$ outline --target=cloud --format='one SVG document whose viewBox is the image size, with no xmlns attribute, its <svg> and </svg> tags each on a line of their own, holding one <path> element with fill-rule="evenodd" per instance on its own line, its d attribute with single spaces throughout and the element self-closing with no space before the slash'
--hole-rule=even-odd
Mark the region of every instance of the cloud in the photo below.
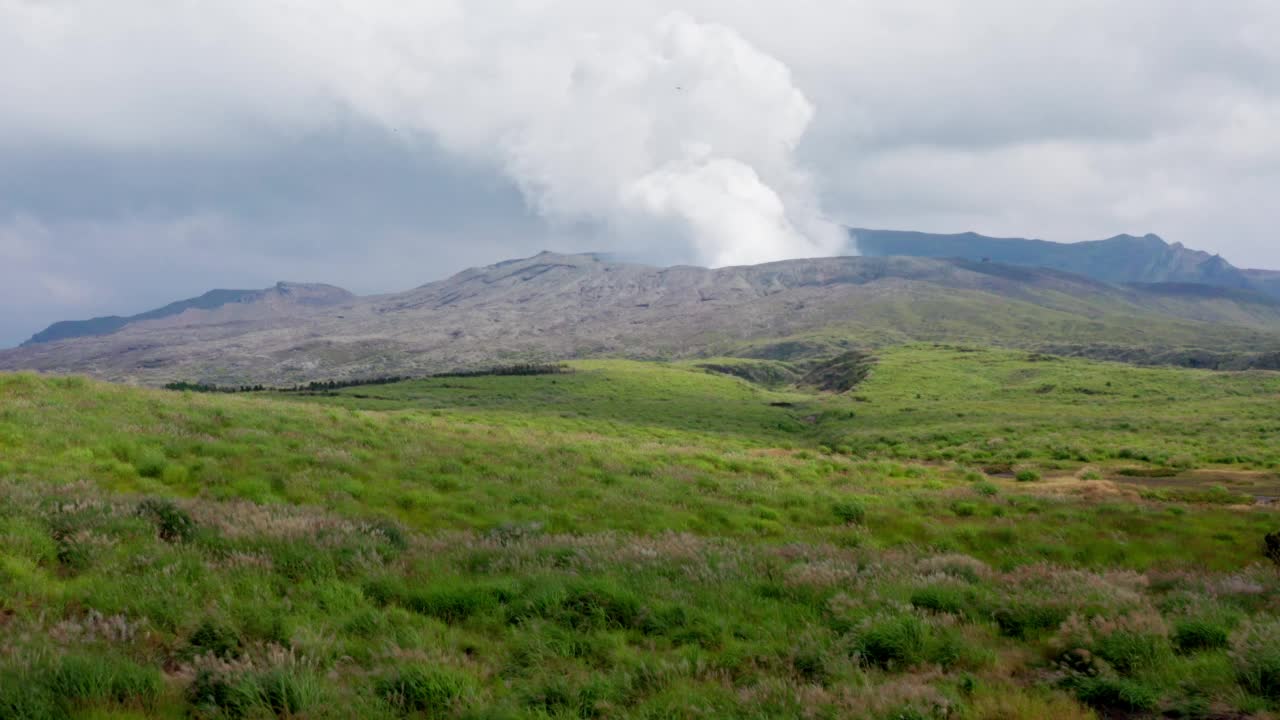
<svg viewBox="0 0 1280 720">
<path fill-rule="evenodd" d="M 34 259 L 0 262 L 0 286 L 23 286 L 37 270 L 80 280 L 86 307 L 115 312 L 144 310 L 163 293 L 196 294 L 211 284 L 251 286 L 264 278 L 334 281 L 364 291 L 401 289 L 471 265 L 548 249 L 616 251 L 654 261 L 720 264 L 841 251 L 827 218 L 854 225 L 1034 236 L 1067 241 L 1153 231 L 1244 265 L 1280 265 L 1270 200 L 1279 187 L 1280 5 L 1263 0 L 1173 6 L 1162 0 L 939 1 L 834 3 L 824 0 L 744 3 L 737 0 L 424 0 L 420 2 L 266 0 L 159 4 L 137 0 L 0 0 L 0 224 L 26 217 L 21 244 Z M 6 259 L 20 245 L 10 237 L 0 249 Z M 128 262 L 111 259 L 120 247 L 131 247 Z"/>
<path fill-rule="evenodd" d="M 340 96 L 399 131 L 422 131 L 456 152 L 485 158 L 512 178 L 536 212 L 556 222 L 594 221 L 609 229 L 610 242 L 629 247 L 659 227 L 685 244 L 687 258 L 705 263 L 754 262 L 836 252 L 845 244 L 840 234 L 817 214 L 817 199 L 793 156 L 813 116 L 813 107 L 794 83 L 786 65 L 755 47 L 729 26 L 703 22 L 681 11 L 664 14 L 649 23 L 615 27 L 559 25 L 562 15 L 542 12 L 544 5 L 510 9 L 481 4 L 440 8 L 410 26 L 426 34 L 402 38 L 365 4 L 339 27 L 375 27 L 351 53 L 307 61 L 331 66 L 328 75 Z M 317 47 L 333 46 L 327 37 Z"/>
</svg>

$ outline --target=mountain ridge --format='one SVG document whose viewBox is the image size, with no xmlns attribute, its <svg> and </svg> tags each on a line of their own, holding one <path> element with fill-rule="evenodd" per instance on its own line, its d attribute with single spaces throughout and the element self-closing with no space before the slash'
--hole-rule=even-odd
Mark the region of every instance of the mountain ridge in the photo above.
<svg viewBox="0 0 1280 720">
<path fill-rule="evenodd" d="M 173 302 L 159 308 L 129 316 L 110 315 L 83 320 L 60 321 L 35 334 L 19 347 L 90 336 L 107 335 L 118 331 L 131 324 L 177 316 L 189 310 L 216 310 L 232 304 L 247 304 L 268 301 L 273 297 L 307 306 L 320 306 L 331 305 L 355 299 L 356 295 L 336 286 L 313 283 L 297 283 L 281 281 L 272 287 L 259 290 L 214 289 L 197 297 Z"/>
<path fill-rule="evenodd" d="M 128 325 L 110 334 L 71 338 L 0 353 L 0 369 L 83 373 L 113 380 L 149 384 L 177 381 L 278 383 L 437 372 L 501 363 L 595 357 L 667 358 L 770 354 L 783 345 L 831 356 L 855 346 L 876 347 L 915 341 L 990 344 L 1033 348 L 1050 343 L 1129 358 L 1138 344 L 1166 359 L 1192 358 L 1199 366 L 1223 366 L 1225 352 L 1280 353 L 1280 305 L 1252 293 L 1180 291 L 1168 284 L 1157 287 L 1108 283 L 1064 271 L 977 260 L 894 256 L 819 258 L 713 269 L 684 266 L 661 267 L 611 261 L 598 254 L 543 254 L 471 269 L 405 292 L 369 297 L 333 296 L 334 302 L 233 303 L 209 310 L 193 309 Z"/>
<path fill-rule="evenodd" d="M 904 231 L 851 228 L 849 232 L 862 253 L 869 256 L 960 257 L 1059 269 L 1114 283 L 1194 283 L 1259 291 L 1280 298 L 1280 279 L 1273 283 L 1264 279 L 1266 271 L 1238 269 L 1219 255 L 1187 248 L 1180 243 L 1169 243 L 1155 234 L 1137 236 L 1122 234 L 1105 239 L 1075 243 L 1058 243 L 1036 239 L 990 237 L 976 233 L 938 234 Z"/>
</svg>

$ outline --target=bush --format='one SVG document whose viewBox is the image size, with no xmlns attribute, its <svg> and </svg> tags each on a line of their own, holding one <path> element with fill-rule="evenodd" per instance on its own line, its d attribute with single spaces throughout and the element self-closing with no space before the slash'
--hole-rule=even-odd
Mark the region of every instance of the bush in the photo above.
<svg viewBox="0 0 1280 720">
<path fill-rule="evenodd" d="M 1133 712 L 1149 712 L 1155 709 L 1159 701 L 1159 695 L 1148 686 L 1128 679 L 1104 677 L 1076 679 L 1075 686 L 1077 697 L 1084 703 L 1099 708 Z"/>
<path fill-rule="evenodd" d="M 844 524 L 856 524 L 860 525 L 864 523 L 866 518 L 866 508 L 861 502 L 850 499 L 835 501 L 832 506 L 832 511 L 836 518 Z"/>
<path fill-rule="evenodd" d="M 377 692 L 393 706 L 404 713 L 423 712 L 431 716 L 443 715 L 472 690 L 472 680 L 469 676 L 450 670 L 434 668 L 407 667 L 400 670 L 394 675 L 379 680 L 376 685 Z"/>
<path fill-rule="evenodd" d="M 1034 470 L 1027 469 L 1018 472 L 1014 478 L 1019 482 L 1034 482 L 1039 481 L 1043 478 L 1040 473 Z"/>
<path fill-rule="evenodd" d="M 910 599 L 911 604 L 915 607 L 933 612 L 959 614 L 963 613 L 968 605 L 968 597 L 962 588 L 945 585 L 933 585 L 921 588 L 913 592 Z"/>
<path fill-rule="evenodd" d="M 919 664 L 924 660 L 927 648 L 928 628 L 921 619 L 913 615 L 901 615 L 874 619 L 862 628 L 856 639 L 856 650 L 863 661 L 887 669 L 899 669 Z"/>
<path fill-rule="evenodd" d="M 1238 680 L 1249 691 L 1274 701 L 1280 700 L 1280 619 L 1266 622 L 1249 622 L 1242 627 L 1232 636 L 1230 657 Z"/>
<path fill-rule="evenodd" d="M 137 511 L 139 515 L 149 518 L 155 525 L 161 539 L 167 542 L 188 542 L 194 535 L 196 526 L 191 516 L 168 500 L 148 499 L 139 504 Z"/>
<path fill-rule="evenodd" d="M 1180 653 L 1190 653 L 1203 650 L 1213 650 L 1225 648 L 1229 645 L 1229 630 L 1225 625 L 1208 620 L 1197 620 L 1193 619 L 1181 621 L 1176 625 L 1172 640 L 1175 647 Z"/>
<path fill-rule="evenodd" d="M 187 702 L 202 714 L 217 715 L 235 719 L 244 717 L 254 703 L 254 690 L 244 683 L 235 681 L 228 676 L 208 670 L 201 670 L 187 688 L 186 695 Z"/>
<path fill-rule="evenodd" d="M 55 697 L 73 703 L 81 702 L 108 701 L 118 703 L 148 703 L 161 693 L 162 682 L 159 672 L 152 668 L 145 668 L 120 658 L 106 659 L 95 657 L 71 655 L 64 657 L 48 679 L 48 687 Z"/>
<path fill-rule="evenodd" d="M 982 481 L 974 484 L 973 487 L 974 491 L 983 496 L 988 497 L 993 497 L 999 493 L 999 489 L 995 484 L 988 481 Z"/>
<path fill-rule="evenodd" d="M 1067 618 L 1069 614 L 1068 610 L 1058 605 L 1023 602 L 1010 605 L 999 609 L 992 613 L 992 618 L 1004 636 L 1019 639 L 1030 639 L 1049 630 L 1058 628 Z"/>
<path fill-rule="evenodd" d="M 212 620 L 204 620 L 195 630 L 189 638 L 189 644 L 196 654 L 210 654 L 218 657 L 231 658 L 239 656 L 242 643 L 238 633 L 232 628 Z"/>
<path fill-rule="evenodd" d="M 475 584 L 462 584 L 454 586 L 446 586 L 424 591 L 407 593 L 403 598 L 403 603 L 406 608 L 415 612 L 437 618 L 449 624 L 454 624 L 462 622 L 473 616 L 486 612 L 497 607 L 505 595 L 492 587 Z"/>
<path fill-rule="evenodd" d="M 321 693 L 318 685 L 311 676 L 301 676 L 283 669 L 278 668 L 255 675 L 248 679 L 248 685 L 255 691 L 257 703 L 269 709 L 278 716 L 293 716 L 316 704 Z"/>
<path fill-rule="evenodd" d="M 559 622 L 573 628 L 624 629 L 634 626 L 641 614 L 642 606 L 637 596 L 626 590 L 607 583 L 581 583 L 572 588 L 560 604 Z"/>
<path fill-rule="evenodd" d="M 60 705 L 44 683 L 31 682 L 31 678 L 20 675 L 15 672 L 0 672 L 0 717 L 9 720 L 59 720 L 70 716 Z"/>
<path fill-rule="evenodd" d="M 1280 531 L 1277 532 L 1268 534 L 1264 538 L 1264 542 L 1263 547 L 1265 556 L 1280 568 Z"/>
<path fill-rule="evenodd" d="M 1127 630 L 1122 630 L 1099 635 L 1095 640 L 1094 648 L 1099 656 L 1111 664 L 1117 671 L 1126 674 L 1158 665 L 1168 653 L 1168 638 L 1156 634 Z"/>
<path fill-rule="evenodd" d="M 1062 624 L 1053 644 L 1061 651 L 1087 650 L 1108 663 L 1117 671 L 1126 675 L 1158 666 L 1168 659 L 1171 651 L 1166 624 L 1159 615 L 1151 611 L 1086 619 L 1079 615 L 1073 615 Z"/>
</svg>

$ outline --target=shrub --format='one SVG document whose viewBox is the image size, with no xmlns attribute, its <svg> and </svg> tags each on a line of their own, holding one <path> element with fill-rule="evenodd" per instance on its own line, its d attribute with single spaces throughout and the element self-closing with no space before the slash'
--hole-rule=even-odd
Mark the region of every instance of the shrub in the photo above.
<svg viewBox="0 0 1280 720">
<path fill-rule="evenodd" d="M 306 581 L 322 581 L 337 577 L 338 570 L 333 557 L 310 542 L 290 542 L 272 547 L 271 554 L 274 567 L 278 573 L 292 582 L 299 583 Z"/>
<path fill-rule="evenodd" d="M 142 453 L 140 457 L 134 463 L 139 475 L 142 477 L 158 479 L 162 477 L 167 465 L 167 461 L 164 455 L 157 450 L 149 450 Z"/>
<path fill-rule="evenodd" d="M 1067 618 L 1070 612 L 1061 606 L 1052 604 L 1039 604 L 1027 602 L 1021 602 L 1002 607 L 991 614 L 1002 635 L 1018 639 L 1030 639 L 1047 631 L 1059 627 Z"/>
<path fill-rule="evenodd" d="M 980 495 L 987 497 L 993 497 L 999 493 L 999 489 L 995 484 L 988 481 L 983 481 L 973 484 L 973 490 Z"/>
<path fill-rule="evenodd" d="M 202 715 L 219 715 L 229 718 L 243 718 L 254 703 L 254 694 L 253 689 L 223 674 L 206 669 L 199 671 L 185 692 L 188 703 Z"/>
<path fill-rule="evenodd" d="M 1225 648 L 1229 645 L 1229 630 L 1225 625 L 1209 620 L 1190 619 L 1181 621 L 1176 625 L 1172 640 L 1175 647 L 1181 653 L 1190 653 L 1202 650 L 1213 650 Z"/>
<path fill-rule="evenodd" d="M 196 526 L 190 515 L 168 500 L 148 499 L 139 504 L 137 511 L 139 515 L 149 518 L 156 527 L 160 538 L 167 542 L 187 542 L 192 538 L 195 532 Z"/>
<path fill-rule="evenodd" d="M 162 683 L 159 672 L 151 668 L 145 668 L 118 657 L 110 660 L 96 657 L 72 655 L 63 658 L 60 664 L 51 674 L 47 682 L 54 696 L 64 701 L 77 702 L 108 701 L 118 703 L 148 703 L 160 693 Z"/>
<path fill-rule="evenodd" d="M 316 704 L 321 694 L 319 686 L 313 677 L 306 675 L 300 675 L 280 668 L 276 668 L 252 676 L 246 679 L 246 683 L 256 697 L 257 703 L 268 708 L 278 716 L 293 716 Z"/>
<path fill-rule="evenodd" d="M 1075 683 L 1076 693 L 1080 700 L 1094 707 L 1132 712 L 1149 712 L 1155 709 L 1159 701 L 1159 694 L 1147 686 L 1129 679 L 1108 677 L 1078 678 Z"/>
<path fill-rule="evenodd" d="M 628 591 L 603 582 L 580 583 L 572 588 L 560 604 L 558 621 L 570 627 L 583 628 L 621 629 L 634 626 L 642 611 L 641 603 L 635 595 Z"/>
<path fill-rule="evenodd" d="M 423 591 L 406 593 L 403 599 L 404 606 L 408 609 L 421 614 L 435 617 L 447 623 L 454 624 L 462 622 L 473 616 L 489 611 L 497 607 L 504 595 L 492 587 L 476 584 L 462 584 L 453 586 L 445 586 Z"/>
<path fill-rule="evenodd" d="M 388 519 L 380 519 L 372 523 L 370 530 L 376 536 L 380 536 L 383 540 L 396 555 L 408 549 L 408 540 L 404 532 L 398 524 Z"/>
<path fill-rule="evenodd" d="M 395 674 L 377 681 L 376 691 L 395 708 L 405 713 L 424 712 L 431 716 L 443 715 L 471 691 L 472 681 L 469 676 L 450 670 L 435 668 L 410 667 L 402 668 Z"/>
<path fill-rule="evenodd" d="M 1264 538 L 1264 543 L 1263 547 L 1265 556 L 1280 568 L 1280 531 L 1277 532 L 1268 534 Z"/>
<path fill-rule="evenodd" d="M 856 649 L 862 661 L 888 669 L 900 669 L 918 664 L 924 660 L 927 647 L 928 628 L 920 618 L 913 615 L 899 615 L 873 619 L 862 628 L 856 639 Z"/>
<path fill-rule="evenodd" d="M 1280 619 L 1264 622 L 1248 622 L 1232 636 L 1230 656 L 1238 681 L 1249 691 L 1272 700 L 1280 700 Z"/>
<path fill-rule="evenodd" d="M 9 720 L 58 720 L 70 717 L 43 684 L 27 682 L 25 678 L 0 674 L 0 717 Z"/>
<path fill-rule="evenodd" d="M 196 654 L 210 654 L 220 657 L 227 658 L 238 657 L 242 643 L 238 634 L 234 629 L 213 620 L 207 619 L 200 624 L 191 635 L 189 639 L 189 644 Z"/>
<path fill-rule="evenodd" d="M 1123 675 L 1158 666 L 1166 659 L 1170 652 L 1168 630 L 1160 616 L 1152 611 L 1108 617 L 1094 617 L 1088 620 L 1075 614 L 1063 623 L 1052 644 L 1062 653 L 1084 648 L 1104 660 Z"/>
<path fill-rule="evenodd" d="M 978 510 L 978 506 L 976 504 L 967 502 L 957 502 L 952 504 L 951 508 L 954 514 L 959 517 L 971 517 L 977 514 Z"/>
<path fill-rule="evenodd" d="M 1019 482 L 1034 482 L 1039 481 L 1043 478 L 1040 473 L 1034 470 L 1026 469 L 1018 472 L 1014 478 Z"/>
<path fill-rule="evenodd" d="M 832 505 L 832 511 L 836 518 L 846 525 L 853 524 L 864 524 L 866 517 L 866 508 L 862 503 L 856 500 L 848 499 L 837 501 Z"/>
<path fill-rule="evenodd" d="M 962 588 L 941 584 L 937 584 L 917 589 L 911 594 L 910 602 L 915 607 L 934 612 L 957 614 L 961 614 L 968 605 L 968 597 Z"/>
</svg>

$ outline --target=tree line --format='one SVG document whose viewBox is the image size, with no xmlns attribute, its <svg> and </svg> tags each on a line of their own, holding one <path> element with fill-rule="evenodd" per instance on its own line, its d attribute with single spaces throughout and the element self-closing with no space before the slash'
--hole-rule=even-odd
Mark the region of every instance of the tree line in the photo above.
<svg viewBox="0 0 1280 720">
<path fill-rule="evenodd" d="M 417 376 L 392 375 L 353 379 L 318 381 L 282 387 L 268 387 L 261 384 L 249 385 L 222 385 L 183 381 L 169 383 L 163 386 L 165 390 L 205 393 L 240 393 L 273 391 L 300 393 L 333 391 L 346 388 L 383 385 L 418 379 L 439 378 L 470 378 L 492 376 L 522 376 L 547 375 L 571 373 L 572 369 L 565 365 L 554 364 L 521 363 L 474 370 L 461 370 Z"/>
</svg>

